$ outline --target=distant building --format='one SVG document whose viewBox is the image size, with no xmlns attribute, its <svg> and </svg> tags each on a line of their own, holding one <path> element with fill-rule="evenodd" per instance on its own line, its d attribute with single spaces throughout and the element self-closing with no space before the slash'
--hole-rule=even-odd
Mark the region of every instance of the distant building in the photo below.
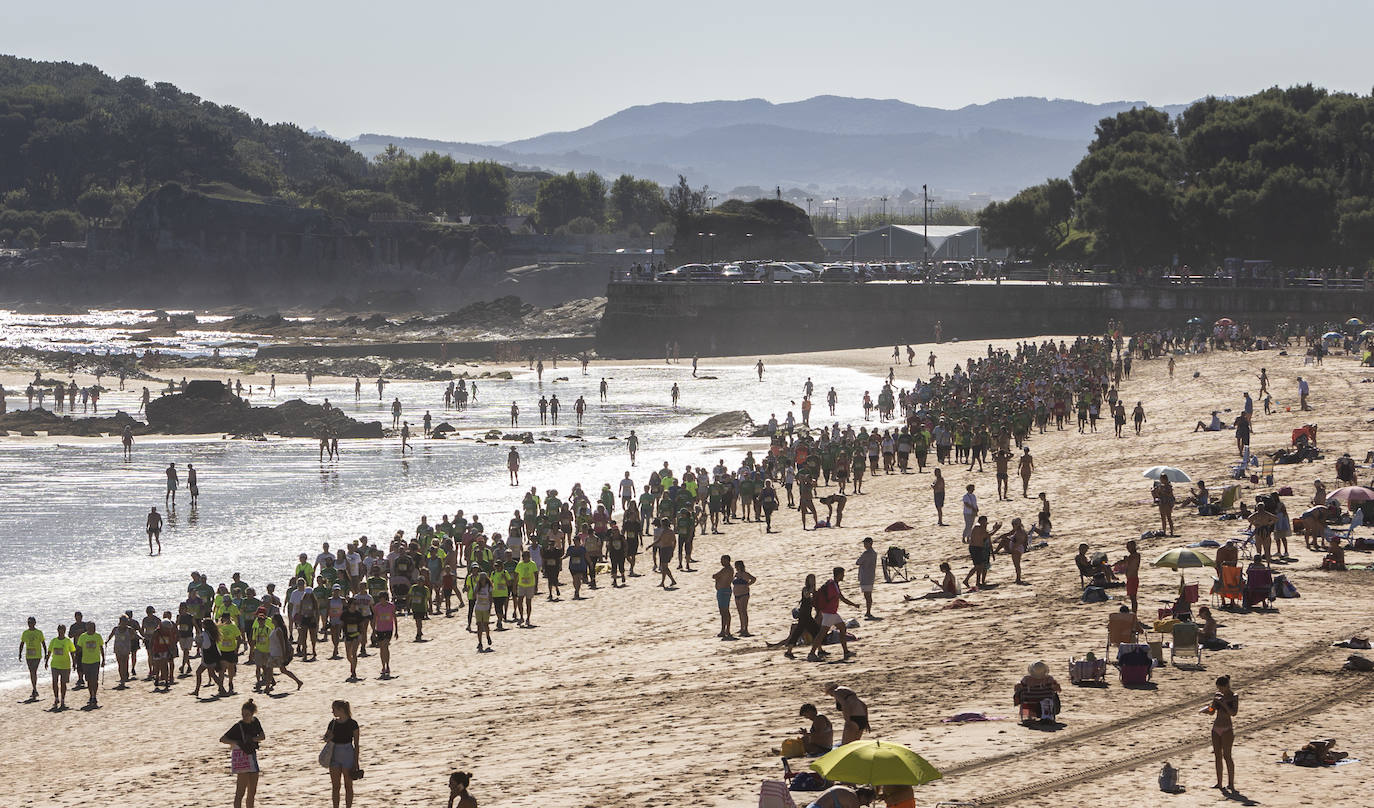
<svg viewBox="0 0 1374 808">
<path fill-rule="evenodd" d="M 917 225 L 889 225 L 846 238 L 838 255 L 845 260 L 882 260 L 887 258 L 905 260 L 928 258 L 932 260 L 965 260 L 1006 257 L 1006 250 L 988 250 L 981 237 L 981 229 L 977 226 L 951 225 L 931 225 L 927 228 Z"/>
</svg>

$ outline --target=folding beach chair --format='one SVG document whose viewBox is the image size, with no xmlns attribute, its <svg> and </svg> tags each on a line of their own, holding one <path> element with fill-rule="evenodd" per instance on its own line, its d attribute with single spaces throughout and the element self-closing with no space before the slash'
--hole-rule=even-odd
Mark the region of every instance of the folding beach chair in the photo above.
<svg viewBox="0 0 1374 808">
<path fill-rule="evenodd" d="M 1266 567 L 1252 565 L 1247 571 L 1242 605 L 1246 608 L 1251 608 L 1258 604 L 1263 609 L 1272 608 L 1273 596 L 1272 592 L 1273 576 L 1271 571 Z"/>
<path fill-rule="evenodd" d="M 1105 679 L 1108 661 L 1104 658 L 1081 659 L 1071 658 L 1069 665 L 1070 683 L 1079 686 L 1087 684 L 1105 684 Z"/>
<path fill-rule="evenodd" d="M 905 582 L 910 580 L 907 566 L 909 557 L 907 551 L 900 547 L 890 546 L 881 560 L 881 564 L 885 581 L 889 583 L 898 580 Z"/>
<path fill-rule="evenodd" d="M 1172 631 L 1172 641 L 1170 651 L 1170 664 L 1176 664 L 1175 659 L 1180 656 L 1196 658 L 1198 667 L 1202 667 L 1202 661 L 1199 641 L 1200 627 L 1195 623 L 1185 621 L 1174 625 Z"/>
<path fill-rule="evenodd" d="M 1239 566 L 1224 565 L 1220 567 L 1219 578 L 1214 580 L 1211 592 L 1213 605 L 1220 606 L 1233 605 L 1244 597 L 1244 587 L 1243 572 Z"/>
<path fill-rule="evenodd" d="M 1131 644 L 1120 647 L 1118 657 L 1118 667 L 1121 683 L 1127 686 L 1146 684 L 1151 678 L 1153 665 L 1151 658 L 1148 644 Z"/>
<path fill-rule="evenodd" d="M 1217 504 L 1217 513 L 1225 513 L 1235 506 L 1239 497 L 1240 485 L 1230 485 L 1225 488 Z"/>
<path fill-rule="evenodd" d="M 1108 635 L 1104 657 L 1109 656 L 1112 645 L 1120 646 L 1134 643 L 1138 634 L 1139 622 L 1137 616 L 1130 612 L 1115 612 L 1109 615 L 1108 626 Z"/>
<path fill-rule="evenodd" d="M 763 780 L 761 785 L 758 808 L 797 808 L 786 783 L 778 780 Z"/>
</svg>

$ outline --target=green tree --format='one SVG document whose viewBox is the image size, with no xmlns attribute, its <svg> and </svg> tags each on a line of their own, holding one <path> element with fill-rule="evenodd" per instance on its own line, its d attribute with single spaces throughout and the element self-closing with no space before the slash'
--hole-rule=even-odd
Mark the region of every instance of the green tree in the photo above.
<svg viewBox="0 0 1374 808">
<path fill-rule="evenodd" d="M 656 223 L 660 221 L 666 210 L 663 191 L 658 184 L 648 180 L 639 180 L 628 174 L 622 174 L 612 184 L 609 197 L 612 224 L 615 228 L 623 230 L 635 226 L 642 232 L 649 232 Z"/>
</svg>

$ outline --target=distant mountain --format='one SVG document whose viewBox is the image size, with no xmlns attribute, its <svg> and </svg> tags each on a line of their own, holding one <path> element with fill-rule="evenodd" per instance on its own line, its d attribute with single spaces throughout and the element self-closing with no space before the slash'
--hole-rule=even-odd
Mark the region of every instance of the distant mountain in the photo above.
<svg viewBox="0 0 1374 808">
<path fill-rule="evenodd" d="M 352 144 L 366 155 L 392 142 L 409 150 L 436 150 L 461 159 L 488 159 L 555 170 L 629 172 L 667 183 L 683 172 L 691 182 L 725 189 L 739 185 L 848 187 L 879 190 L 926 183 L 947 189 L 1007 194 L 1050 176 L 1065 176 L 1081 157 L 1098 120 L 1146 103 L 1126 101 L 1097 104 L 1068 100 L 1020 97 L 948 110 L 888 100 L 819 96 L 802 101 L 776 104 L 760 99 L 633 106 L 576 131 L 551 133 L 495 146 L 364 135 Z M 1162 107 L 1173 116 L 1184 110 L 1184 105 Z"/>
</svg>

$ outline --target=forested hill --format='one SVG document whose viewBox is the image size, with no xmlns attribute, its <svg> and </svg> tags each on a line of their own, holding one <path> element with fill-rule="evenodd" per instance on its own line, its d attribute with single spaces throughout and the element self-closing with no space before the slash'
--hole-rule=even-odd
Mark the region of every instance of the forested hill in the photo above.
<svg viewBox="0 0 1374 808">
<path fill-rule="evenodd" d="M 168 181 L 225 183 L 256 195 L 306 199 L 324 187 L 356 187 L 368 171 L 366 159 L 341 142 L 308 134 L 292 124 L 268 124 L 233 107 L 215 104 L 163 82 L 150 84 L 136 76 L 115 80 L 93 66 L 35 61 L 0 55 L 0 204 L 12 214 L 0 226 L 33 223 L 56 212 L 75 211 L 89 218 L 119 217 L 149 189 Z"/>
</svg>

